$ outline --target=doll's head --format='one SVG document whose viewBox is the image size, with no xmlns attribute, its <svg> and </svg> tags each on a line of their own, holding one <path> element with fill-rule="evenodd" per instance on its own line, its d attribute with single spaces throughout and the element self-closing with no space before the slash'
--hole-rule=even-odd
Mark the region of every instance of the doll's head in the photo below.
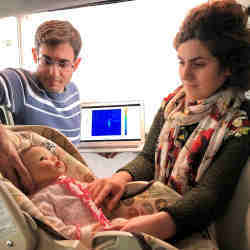
<svg viewBox="0 0 250 250">
<path fill-rule="evenodd" d="M 24 150 L 20 153 L 20 156 L 23 162 L 27 169 L 30 173 L 37 188 L 38 189 L 39 189 L 54 181 L 61 175 L 66 172 L 66 167 L 64 163 L 58 159 L 58 158 L 54 153 L 54 151 L 49 147 L 44 146 L 46 145 L 36 146 L 33 145 L 28 148 Z"/>
</svg>

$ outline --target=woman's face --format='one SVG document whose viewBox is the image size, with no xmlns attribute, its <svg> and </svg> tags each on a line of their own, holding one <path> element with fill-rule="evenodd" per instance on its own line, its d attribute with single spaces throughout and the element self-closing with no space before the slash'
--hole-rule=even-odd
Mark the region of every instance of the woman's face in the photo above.
<svg viewBox="0 0 250 250">
<path fill-rule="evenodd" d="M 28 151 L 23 154 L 22 159 L 25 165 L 29 171 L 34 181 L 38 186 L 43 183 L 53 181 L 65 171 L 65 166 L 63 162 L 58 160 L 58 158 L 51 152 L 47 149 L 43 147 L 39 146 L 34 146 Z"/>
<path fill-rule="evenodd" d="M 179 72 L 181 80 L 183 84 L 186 95 L 188 101 L 192 101 L 205 99 L 214 94 L 224 83 L 226 79 L 230 74 L 230 70 L 221 70 L 218 59 L 213 56 L 207 48 L 201 41 L 197 40 L 188 40 L 180 45 L 177 50 L 179 61 Z"/>
</svg>

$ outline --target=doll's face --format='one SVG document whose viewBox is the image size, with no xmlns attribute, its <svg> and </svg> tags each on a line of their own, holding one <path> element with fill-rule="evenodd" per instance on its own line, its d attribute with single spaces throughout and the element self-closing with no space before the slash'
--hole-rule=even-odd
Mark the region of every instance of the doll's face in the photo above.
<svg viewBox="0 0 250 250">
<path fill-rule="evenodd" d="M 44 183 L 52 181 L 65 172 L 65 166 L 63 162 L 59 160 L 58 159 L 54 154 L 44 147 L 40 146 L 33 146 L 27 151 L 22 154 L 22 159 L 25 166 L 26 166 L 30 173 L 36 185 L 44 184 Z"/>
</svg>

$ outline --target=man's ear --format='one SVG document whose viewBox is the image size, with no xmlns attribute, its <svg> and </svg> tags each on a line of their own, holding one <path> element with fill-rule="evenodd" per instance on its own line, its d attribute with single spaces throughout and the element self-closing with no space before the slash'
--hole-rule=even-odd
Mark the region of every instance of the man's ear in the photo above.
<svg viewBox="0 0 250 250">
<path fill-rule="evenodd" d="M 32 52 L 33 58 L 34 63 L 37 64 L 38 62 L 38 53 L 36 48 L 32 48 Z"/>
<path fill-rule="evenodd" d="M 75 61 L 74 64 L 73 71 L 77 71 L 76 70 L 78 67 L 82 59 L 83 58 L 78 57 Z"/>
</svg>

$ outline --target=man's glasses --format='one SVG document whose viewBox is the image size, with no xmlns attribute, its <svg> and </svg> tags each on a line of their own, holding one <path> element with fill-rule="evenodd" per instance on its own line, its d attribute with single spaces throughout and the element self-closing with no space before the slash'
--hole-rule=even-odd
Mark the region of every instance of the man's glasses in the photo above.
<svg viewBox="0 0 250 250">
<path fill-rule="evenodd" d="M 46 56 L 42 55 L 42 56 L 38 58 L 38 61 L 39 65 L 47 67 L 53 66 L 54 64 L 58 66 L 58 68 L 62 71 L 71 71 L 74 67 L 74 63 L 73 65 L 70 61 L 66 60 L 54 60 Z"/>
</svg>

